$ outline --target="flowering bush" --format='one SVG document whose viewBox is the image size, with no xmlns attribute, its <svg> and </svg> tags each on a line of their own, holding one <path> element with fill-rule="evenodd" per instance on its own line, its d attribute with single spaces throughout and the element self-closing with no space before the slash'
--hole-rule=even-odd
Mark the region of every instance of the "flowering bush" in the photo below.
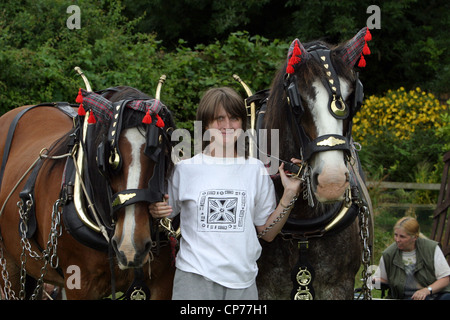
<svg viewBox="0 0 450 320">
<path fill-rule="evenodd" d="M 431 182 L 439 182 L 442 174 L 442 157 L 444 152 L 449 150 L 448 137 L 446 128 L 450 125 L 446 119 L 448 119 L 448 104 L 441 104 L 432 93 L 425 92 L 419 88 L 407 91 L 402 87 L 397 90 L 390 90 L 383 96 L 371 96 L 367 97 L 360 111 L 354 119 L 353 136 L 355 141 L 360 143 L 363 147 L 360 155 L 364 168 L 370 176 L 379 176 L 374 178 L 380 178 L 380 174 L 390 181 Z M 422 169 L 425 162 L 431 170 L 425 175 L 428 181 L 417 181 L 418 172 Z"/>
<path fill-rule="evenodd" d="M 354 128 L 353 133 L 355 141 L 367 146 L 373 138 L 377 139 L 394 138 L 402 140 L 410 140 L 416 131 L 427 130 L 436 130 L 440 128 L 444 125 L 443 120 L 440 116 L 446 108 L 446 105 L 441 105 L 432 93 L 427 93 L 423 91 L 418 87 L 414 90 L 407 91 L 402 87 L 395 91 L 389 90 L 386 95 L 381 97 L 371 96 L 367 98 L 360 112 L 354 119 Z"/>
</svg>

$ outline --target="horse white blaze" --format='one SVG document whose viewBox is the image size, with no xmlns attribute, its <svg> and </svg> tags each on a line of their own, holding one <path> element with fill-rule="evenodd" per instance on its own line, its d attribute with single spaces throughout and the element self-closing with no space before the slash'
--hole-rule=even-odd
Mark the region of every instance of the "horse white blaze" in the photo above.
<svg viewBox="0 0 450 320">
<path fill-rule="evenodd" d="M 145 138 L 140 134 L 137 128 L 130 128 L 124 134 L 125 137 L 131 145 L 131 163 L 128 170 L 127 183 L 127 189 L 136 189 L 139 187 L 139 183 L 141 171 L 140 155 L 142 146 L 145 142 Z M 118 246 L 118 250 L 123 252 L 128 262 L 133 261 L 136 253 L 134 241 L 134 233 L 136 225 L 135 220 L 135 204 L 125 207 L 125 214 L 122 231 L 122 236 Z"/>
<path fill-rule="evenodd" d="M 318 153 L 313 156 L 311 161 L 312 171 L 313 186 L 316 197 L 320 202 L 326 202 L 344 200 L 345 192 L 349 185 L 348 178 L 348 170 L 345 163 L 343 151 L 327 151 Z M 330 112 L 328 106 L 329 94 L 320 80 L 316 80 L 313 84 L 316 92 L 316 99 L 308 103 L 313 106 L 311 111 L 317 130 L 317 135 L 320 136 L 331 134 L 343 135 L 343 120 L 336 119 Z M 340 78 L 341 90 L 342 97 L 345 101 L 350 93 L 348 84 L 344 79 Z"/>
</svg>

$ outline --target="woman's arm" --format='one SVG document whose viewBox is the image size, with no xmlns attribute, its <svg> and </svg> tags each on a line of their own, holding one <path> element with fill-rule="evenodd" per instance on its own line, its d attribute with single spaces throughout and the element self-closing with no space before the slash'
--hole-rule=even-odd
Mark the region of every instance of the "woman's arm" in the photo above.
<svg viewBox="0 0 450 320">
<path fill-rule="evenodd" d="M 450 276 L 446 276 L 437 280 L 433 283 L 427 287 L 425 288 L 420 289 L 415 292 L 412 297 L 413 300 L 424 300 L 428 295 L 440 292 L 441 290 L 447 286 L 450 282 Z M 432 293 L 428 288 L 428 287 L 432 289 Z"/>
</svg>

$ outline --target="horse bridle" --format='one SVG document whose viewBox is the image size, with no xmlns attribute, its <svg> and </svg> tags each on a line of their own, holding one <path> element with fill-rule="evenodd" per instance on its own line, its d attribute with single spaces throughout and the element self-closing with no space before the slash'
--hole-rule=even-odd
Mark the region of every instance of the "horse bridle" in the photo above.
<svg viewBox="0 0 450 320">
<path fill-rule="evenodd" d="M 311 169 L 309 162 L 313 155 L 320 152 L 339 150 L 343 151 L 345 155 L 345 160 L 347 164 L 354 155 L 354 150 L 351 134 L 352 118 L 360 108 L 363 100 L 363 87 L 356 73 L 355 86 L 350 108 L 342 98 L 340 91 L 340 83 L 336 72 L 332 65 L 329 48 L 321 45 L 317 45 L 308 49 L 314 59 L 324 66 L 327 79 L 321 79 L 329 95 L 328 110 L 336 119 L 349 120 L 348 128 L 344 135 L 330 134 L 320 136 L 312 140 L 306 133 L 301 123 L 302 117 L 305 111 L 299 91 L 297 78 L 295 74 L 286 74 L 284 86 L 288 103 L 287 111 L 291 129 L 298 137 L 300 153 L 302 163 L 296 175 L 304 182 L 303 200 L 307 200 L 309 207 L 315 206 L 311 184 Z M 326 233 L 337 232 L 350 224 L 357 215 L 358 209 L 354 201 L 359 195 L 358 186 L 352 184 L 346 192 L 343 204 L 335 210 L 330 210 L 324 214 L 315 218 L 299 220 L 289 217 L 282 231 L 283 237 L 310 237 L 321 236 Z"/>
<path fill-rule="evenodd" d="M 152 203 L 153 202 L 162 201 L 165 191 L 166 148 L 170 141 L 171 128 L 161 128 L 156 126 L 156 118 L 154 117 L 152 123 L 146 125 L 146 143 L 144 151 L 145 155 L 155 162 L 153 170 L 153 174 L 148 183 L 148 187 L 144 189 L 126 189 L 110 195 L 113 219 L 114 221 L 117 211 L 125 207 L 140 202 Z M 132 100 L 122 100 L 117 102 L 113 103 L 113 116 L 108 132 L 108 140 L 100 143 L 97 149 L 97 163 L 99 171 L 106 177 L 111 173 L 115 173 L 119 172 L 122 166 L 122 158 L 119 147 L 118 142 L 123 125 L 123 115 L 126 104 Z M 170 116 L 171 117 L 170 113 L 166 108 L 162 108 L 161 113 L 167 123 Z"/>
<path fill-rule="evenodd" d="M 356 72 L 355 88 L 350 109 L 343 99 L 340 90 L 340 82 L 331 60 L 330 50 L 326 47 L 322 45 L 316 45 L 308 49 L 308 50 L 317 62 L 324 66 L 327 78 L 322 80 L 324 86 L 329 94 L 328 109 L 331 115 L 337 119 L 345 120 L 349 118 L 349 125 L 347 131 L 344 135 L 331 134 L 320 136 L 313 140 L 307 135 L 301 123 L 301 119 L 305 111 L 302 102 L 301 96 L 298 89 L 298 81 L 296 75 L 286 74 L 285 79 L 285 89 L 289 107 L 287 111 L 291 120 L 295 119 L 294 127 L 300 144 L 300 152 L 302 163 L 307 163 L 314 153 L 336 150 L 343 150 L 349 157 L 351 153 L 351 129 L 352 118 L 360 108 L 364 97 L 363 90 L 363 86 Z"/>
</svg>

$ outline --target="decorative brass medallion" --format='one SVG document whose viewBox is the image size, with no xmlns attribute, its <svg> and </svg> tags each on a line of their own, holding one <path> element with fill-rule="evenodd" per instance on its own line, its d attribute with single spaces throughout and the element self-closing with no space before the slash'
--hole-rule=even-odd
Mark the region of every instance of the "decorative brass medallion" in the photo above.
<svg viewBox="0 0 450 320">
<path fill-rule="evenodd" d="M 112 206 L 114 207 L 118 205 L 120 205 L 133 198 L 136 196 L 136 193 L 129 193 L 127 194 L 119 194 L 115 200 L 113 201 Z"/>
<path fill-rule="evenodd" d="M 312 278 L 311 273 L 306 269 L 308 268 L 303 269 L 301 267 L 298 273 L 297 272 L 296 279 L 297 281 L 300 286 L 306 286 L 310 283 Z"/>
<path fill-rule="evenodd" d="M 313 297 L 308 288 L 307 288 L 303 290 L 299 289 L 295 295 L 294 298 L 294 300 L 313 300 Z"/>
<path fill-rule="evenodd" d="M 130 300 L 146 300 L 146 295 L 144 291 L 139 287 L 135 287 L 133 292 L 132 292 L 130 296 Z"/>
<path fill-rule="evenodd" d="M 345 141 L 341 139 L 338 139 L 332 136 L 327 139 L 321 141 L 317 143 L 317 146 L 326 146 L 333 147 L 337 145 L 345 144 Z"/>
</svg>

